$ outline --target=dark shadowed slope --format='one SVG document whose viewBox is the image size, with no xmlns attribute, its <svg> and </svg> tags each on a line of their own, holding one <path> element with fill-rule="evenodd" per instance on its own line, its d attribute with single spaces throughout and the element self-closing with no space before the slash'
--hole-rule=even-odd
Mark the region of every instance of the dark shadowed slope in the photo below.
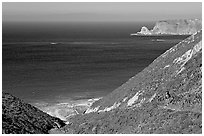
<svg viewBox="0 0 204 136">
<path fill-rule="evenodd" d="M 70 120 L 70 124 L 58 130 L 64 133 L 202 133 L 202 31 L 199 31 L 176 45 L 157 58 L 146 68 L 141 72 L 130 79 L 124 84 L 102 99 L 96 102 L 88 109 L 84 115 L 77 115 Z"/>
<path fill-rule="evenodd" d="M 4 92 L 2 92 L 2 133 L 6 133 L 7 134 L 11 133 L 16 134 L 23 134 L 28 133 L 33 134 L 48 133 L 49 130 L 53 128 L 57 128 L 61 127 L 65 125 L 64 122 L 57 118 L 51 116 L 30 105 L 25 103 L 21 100 L 13 96 L 8 93 Z"/>
</svg>

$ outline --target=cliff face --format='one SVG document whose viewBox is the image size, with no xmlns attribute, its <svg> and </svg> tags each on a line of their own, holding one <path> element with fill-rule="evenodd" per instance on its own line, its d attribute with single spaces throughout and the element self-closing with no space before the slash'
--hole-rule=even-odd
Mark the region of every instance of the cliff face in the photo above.
<svg viewBox="0 0 204 136">
<path fill-rule="evenodd" d="M 39 134 L 48 133 L 49 130 L 53 128 L 57 128 L 61 127 L 65 125 L 64 122 L 57 118 L 50 116 L 47 114 L 30 105 L 25 103 L 21 100 L 9 94 L 10 93 L 3 92 L 2 95 L 2 133 L 11 134 L 9 133 L 18 134 Z"/>
<path fill-rule="evenodd" d="M 179 35 L 189 35 L 193 34 L 198 31 L 202 29 L 202 24 L 201 20 L 195 19 L 186 20 L 188 19 L 182 19 L 184 20 L 173 20 L 161 21 L 157 22 L 152 30 L 148 30 L 148 28 L 144 27 L 142 27 L 141 31 L 136 33 L 131 35 L 158 35 L 162 34 Z"/>
<path fill-rule="evenodd" d="M 168 50 L 156 59 L 145 69 L 130 79 L 124 84 L 102 99 L 97 101 L 88 109 L 84 115 L 78 115 L 71 119 L 70 120 L 70 124 L 57 131 L 67 133 L 202 133 L 202 31 L 199 31 Z"/>
</svg>

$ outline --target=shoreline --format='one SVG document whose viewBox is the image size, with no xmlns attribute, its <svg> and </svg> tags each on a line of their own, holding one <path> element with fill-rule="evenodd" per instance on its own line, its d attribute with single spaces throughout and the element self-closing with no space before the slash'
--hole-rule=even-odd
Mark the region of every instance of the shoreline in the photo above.
<svg viewBox="0 0 204 136">
<path fill-rule="evenodd" d="M 48 103 L 44 102 L 32 103 L 30 104 L 36 107 L 46 113 L 52 116 L 57 117 L 64 121 L 68 122 L 68 119 L 72 116 L 79 114 L 83 114 L 93 103 L 103 98 L 104 97 L 99 97 L 95 98 L 87 99 L 74 100 L 70 100 L 66 102 Z"/>
</svg>

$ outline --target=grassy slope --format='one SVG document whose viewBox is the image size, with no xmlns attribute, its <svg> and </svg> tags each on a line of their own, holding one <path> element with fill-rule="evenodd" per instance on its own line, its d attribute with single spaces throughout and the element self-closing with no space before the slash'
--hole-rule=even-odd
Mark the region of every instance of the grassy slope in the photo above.
<svg viewBox="0 0 204 136">
<path fill-rule="evenodd" d="M 6 133 L 7 134 L 11 133 L 16 134 L 26 134 L 24 133 L 32 134 L 32 133 L 36 134 L 44 133 L 48 133 L 49 130 L 56 127 L 63 126 L 65 125 L 64 122 L 57 118 L 51 116 L 30 105 L 25 103 L 21 100 L 13 96 L 8 93 L 4 92 L 2 92 L 2 133 Z"/>
<path fill-rule="evenodd" d="M 120 103 L 119 107 L 108 112 L 95 112 L 83 115 L 77 115 L 71 121 L 70 119 L 71 124 L 67 125 L 58 131 L 65 133 L 202 133 L 202 75 L 201 71 L 202 67 L 202 42 L 202 31 L 186 39 L 173 47 L 160 56 L 146 68 L 141 72 L 129 80 L 106 97 L 94 103 L 92 108 L 99 106 L 98 110 L 102 110 L 113 105 L 116 103 Z M 128 101 L 138 92 L 138 97 L 131 106 L 128 106 Z M 127 100 L 123 101 L 125 97 Z M 193 54 L 188 54 L 194 52 Z"/>
</svg>

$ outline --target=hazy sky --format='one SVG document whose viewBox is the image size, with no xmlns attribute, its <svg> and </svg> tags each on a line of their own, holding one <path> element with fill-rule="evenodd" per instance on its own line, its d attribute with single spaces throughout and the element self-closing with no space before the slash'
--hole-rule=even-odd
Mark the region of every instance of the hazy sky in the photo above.
<svg viewBox="0 0 204 136">
<path fill-rule="evenodd" d="M 202 2 L 192 3 L 176 3 L 178 2 L 170 3 L 160 3 L 156 2 L 152 3 L 148 2 L 142 3 L 137 2 L 129 3 L 115 3 L 117 2 L 109 3 L 92 3 L 88 2 L 82 3 L 69 3 L 71 2 L 64 3 L 60 2 L 52 3 L 44 3 L 40 2 L 30 3 L 32 2 L 24 3 L 21 2 L 13 3 L 10 2 L 8 3 L 3 2 L 3 22 L 31 22 L 35 21 L 40 22 L 51 22 L 55 21 L 62 22 L 94 22 L 99 21 L 99 22 L 103 21 L 108 22 L 108 21 L 112 22 L 117 21 L 153 21 L 165 19 L 193 18 L 197 18 L 201 19 L 202 9 Z"/>
</svg>

